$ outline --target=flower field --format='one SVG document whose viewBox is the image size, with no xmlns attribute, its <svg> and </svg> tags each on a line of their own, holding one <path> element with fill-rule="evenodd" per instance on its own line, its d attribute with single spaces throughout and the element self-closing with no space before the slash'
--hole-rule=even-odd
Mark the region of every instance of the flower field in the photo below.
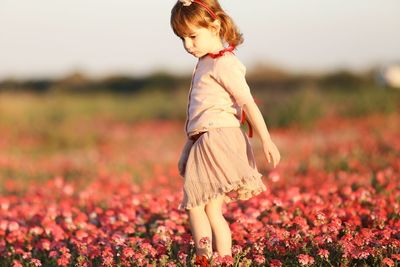
<svg viewBox="0 0 400 267">
<path fill-rule="evenodd" d="M 0 123 L 0 266 L 193 266 L 195 259 L 195 247 L 190 233 L 187 213 L 176 210 L 183 195 L 181 188 L 184 180 L 178 174 L 177 163 L 184 141 L 183 123 L 179 121 L 151 121 L 128 124 L 102 118 L 65 121 L 53 129 L 43 131 L 40 122 L 30 127 L 11 127 L 5 122 Z M 224 214 L 232 229 L 233 257 L 222 258 L 215 252 L 210 265 L 217 266 L 400 266 L 400 115 L 372 115 L 362 118 L 325 118 L 306 128 L 271 129 L 271 134 L 282 155 L 281 162 L 275 170 L 266 162 L 257 136 L 251 139 L 260 172 L 264 174 L 263 180 L 269 190 L 247 201 L 239 201 L 224 206 Z"/>
</svg>

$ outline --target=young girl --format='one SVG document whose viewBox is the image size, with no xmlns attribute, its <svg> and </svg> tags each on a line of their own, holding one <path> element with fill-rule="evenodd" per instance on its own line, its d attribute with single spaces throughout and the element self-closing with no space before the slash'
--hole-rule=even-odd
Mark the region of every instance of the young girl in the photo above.
<svg viewBox="0 0 400 267">
<path fill-rule="evenodd" d="M 223 10 L 217 0 L 179 0 L 174 6 L 171 12 L 171 25 L 175 34 L 182 40 L 185 50 L 197 58 L 198 62 L 194 70 L 188 99 L 187 118 L 185 125 L 185 132 L 188 139 L 183 149 L 178 165 L 180 175 L 184 177 L 183 200 L 177 209 L 188 210 L 191 229 L 196 248 L 196 259 L 212 256 L 212 249 L 203 246 L 204 237 L 208 238 L 220 256 L 232 256 L 231 249 L 232 242 L 230 228 L 222 213 L 223 202 L 229 203 L 236 200 L 246 200 L 267 190 L 261 179 L 262 174 L 258 172 L 252 148 L 246 134 L 240 127 L 247 116 L 251 138 L 252 134 L 251 124 L 260 138 L 267 161 L 272 162 L 274 167 L 280 162 L 280 153 L 272 141 L 261 113 L 255 103 L 245 79 L 245 67 L 234 54 L 234 49 L 243 42 L 242 36 L 232 20 Z"/>
</svg>

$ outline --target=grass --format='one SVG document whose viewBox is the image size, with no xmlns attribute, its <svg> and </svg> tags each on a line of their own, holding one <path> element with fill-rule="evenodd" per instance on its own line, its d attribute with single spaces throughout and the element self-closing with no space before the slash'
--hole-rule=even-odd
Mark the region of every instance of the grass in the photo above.
<svg viewBox="0 0 400 267">
<path fill-rule="evenodd" d="M 37 95 L 22 93 L 17 94 L 7 93 L 0 94 L 0 126 L 12 127 L 16 136 L 21 132 L 40 135 L 49 140 L 56 148 L 63 147 L 72 147 L 97 142 L 96 136 L 85 136 L 70 134 L 67 129 L 83 122 L 90 123 L 94 121 L 113 121 L 125 123 L 133 123 L 139 121 L 152 119 L 179 120 L 184 121 L 186 116 L 187 92 L 183 90 L 172 93 L 155 89 L 135 94 L 121 95 L 105 93 L 87 95 L 81 94 L 57 94 Z M 292 125 L 307 127 L 323 116 L 335 115 L 347 117 L 357 117 L 375 113 L 382 113 L 387 114 L 400 111 L 400 91 L 382 89 L 373 87 L 365 88 L 351 88 L 347 90 L 326 90 L 309 86 L 295 91 L 285 92 L 286 91 L 273 92 L 265 90 L 253 90 L 253 96 L 263 101 L 259 106 L 269 127 L 287 127 Z"/>
</svg>

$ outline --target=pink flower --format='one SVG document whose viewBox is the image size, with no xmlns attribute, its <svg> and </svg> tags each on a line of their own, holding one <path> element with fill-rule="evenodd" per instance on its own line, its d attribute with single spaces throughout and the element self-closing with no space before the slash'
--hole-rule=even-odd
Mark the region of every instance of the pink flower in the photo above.
<svg viewBox="0 0 400 267">
<path fill-rule="evenodd" d="M 270 267 L 282 267 L 282 262 L 276 259 L 271 259 L 270 262 Z"/>
<path fill-rule="evenodd" d="M 69 258 L 68 258 L 63 255 L 58 259 L 57 260 L 57 264 L 63 266 L 67 266 L 70 262 L 69 263 Z"/>
<path fill-rule="evenodd" d="M 301 254 L 297 256 L 298 259 L 300 264 L 303 266 L 305 266 L 310 265 L 314 263 L 314 258 L 308 255 L 304 254 Z"/>
<path fill-rule="evenodd" d="M 200 247 L 203 248 L 209 247 L 211 242 L 209 237 L 202 237 L 200 240 Z"/>
<path fill-rule="evenodd" d="M 80 229 L 76 231 L 75 235 L 78 240 L 82 240 L 87 237 L 88 237 L 88 233 L 85 231 Z"/>
<path fill-rule="evenodd" d="M 36 226 L 32 227 L 29 231 L 29 233 L 36 235 L 40 235 L 44 232 L 43 228 L 38 226 Z"/>
<path fill-rule="evenodd" d="M 269 180 L 270 178 L 272 182 L 278 182 L 280 179 L 280 174 L 276 171 L 271 171 L 268 176 Z"/>
<path fill-rule="evenodd" d="M 226 255 L 224 256 L 223 257 L 222 262 L 229 265 L 233 265 L 234 264 L 234 260 L 232 256 Z"/>
<path fill-rule="evenodd" d="M 325 249 L 319 249 L 318 254 L 321 258 L 323 258 L 328 259 L 329 255 L 329 251 Z"/>
<path fill-rule="evenodd" d="M 32 255 L 31 256 L 31 252 L 27 252 L 23 251 L 22 254 L 22 258 L 25 259 L 30 259 Z"/>
<path fill-rule="evenodd" d="M 133 257 L 134 257 L 134 262 L 136 262 L 140 264 L 144 262 L 145 256 L 146 255 L 144 255 L 139 252 L 135 253 Z"/>
<path fill-rule="evenodd" d="M 187 254 L 181 251 L 178 253 L 178 258 L 181 263 L 185 263 L 187 258 Z"/>
<path fill-rule="evenodd" d="M 8 226 L 8 221 L 4 220 L 1 220 L 0 223 L 0 230 L 4 230 L 3 231 L 7 230 Z"/>
<path fill-rule="evenodd" d="M 392 254 L 391 257 L 392 258 L 400 261 L 400 254 Z"/>
<path fill-rule="evenodd" d="M 233 245 L 232 248 L 232 252 L 234 255 L 238 254 L 242 252 L 242 247 L 238 245 Z"/>
<path fill-rule="evenodd" d="M 264 264 L 265 262 L 265 257 L 262 255 L 258 255 L 258 254 L 254 256 L 254 262 L 258 264 Z"/>
<path fill-rule="evenodd" d="M 157 253 L 157 252 L 153 246 L 149 243 L 148 242 L 144 242 L 141 246 L 142 251 L 146 254 L 148 254 L 152 256 L 153 257 L 155 257 Z"/>
<path fill-rule="evenodd" d="M 113 259 L 113 252 L 111 247 L 108 246 L 104 248 L 102 252 L 102 262 L 103 264 L 109 266 L 107 265 L 112 265 L 114 260 Z"/>
<path fill-rule="evenodd" d="M 128 258 L 130 258 L 134 256 L 135 252 L 133 248 L 129 247 L 124 247 L 123 250 L 123 255 Z"/>
<path fill-rule="evenodd" d="M 214 264 L 221 265 L 223 262 L 223 257 L 221 256 L 216 252 L 214 252 L 212 258 L 213 258 L 212 263 Z"/>
<path fill-rule="evenodd" d="M 124 245 L 125 241 L 125 237 L 120 234 L 116 233 L 112 236 L 112 238 L 113 242 L 118 246 Z"/>
<path fill-rule="evenodd" d="M 65 247 L 61 247 L 60 250 L 61 253 L 64 254 L 68 254 L 70 252 L 69 248 Z"/>
<path fill-rule="evenodd" d="M 38 259 L 32 258 L 31 261 L 31 263 L 35 264 L 33 265 L 36 266 L 42 266 L 41 261 Z"/>
<path fill-rule="evenodd" d="M 367 249 L 363 249 L 355 248 L 357 249 L 353 249 L 355 250 L 351 252 L 351 256 L 356 259 L 364 259 L 368 258 L 368 257 L 370 254 L 368 250 Z"/>
<path fill-rule="evenodd" d="M 58 256 L 58 252 L 53 250 L 54 251 L 50 251 L 49 256 L 49 257 L 54 258 L 56 258 Z"/>
<path fill-rule="evenodd" d="M 394 266 L 394 261 L 389 258 L 384 258 L 382 262 L 388 266 L 390 267 Z"/>
<path fill-rule="evenodd" d="M 18 230 L 19 228 L 19 224 L 17 222 L 13 221 L 9 223 L 8 226 L 8 230 L 12 232 Z"/>
<path fill-rule="evenodd" d="M 40 240 L 38 244 L 39 248 L 41 248 L 41 249 L 49 251 L 50 249 L 51 243 L 48 239 L 44 239 L 44 238 Z"/>
<path fill-rule="evenodd" d="M 70 262 L 71 254 L 69 252 L 71 251 L 66 247 L 62 247 L 60 248 L 61 256 L 58 260 L 57 258 L 57 263 L 62 266 L 67 266 Z"/>
</svg>

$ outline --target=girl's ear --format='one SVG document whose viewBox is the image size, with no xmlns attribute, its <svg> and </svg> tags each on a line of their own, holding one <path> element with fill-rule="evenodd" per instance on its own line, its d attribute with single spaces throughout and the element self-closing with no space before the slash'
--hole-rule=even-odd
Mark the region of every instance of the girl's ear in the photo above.
<svg viewBox="0 0 400 267">
<path fill-rule="evenodd" d="M 214 33 L 215 34 L 218 36 L 221 28 L 221 24 L 220 20 L 217 19 L 213 21 L 212 24 L 212 30 Z"/>
</svg>

